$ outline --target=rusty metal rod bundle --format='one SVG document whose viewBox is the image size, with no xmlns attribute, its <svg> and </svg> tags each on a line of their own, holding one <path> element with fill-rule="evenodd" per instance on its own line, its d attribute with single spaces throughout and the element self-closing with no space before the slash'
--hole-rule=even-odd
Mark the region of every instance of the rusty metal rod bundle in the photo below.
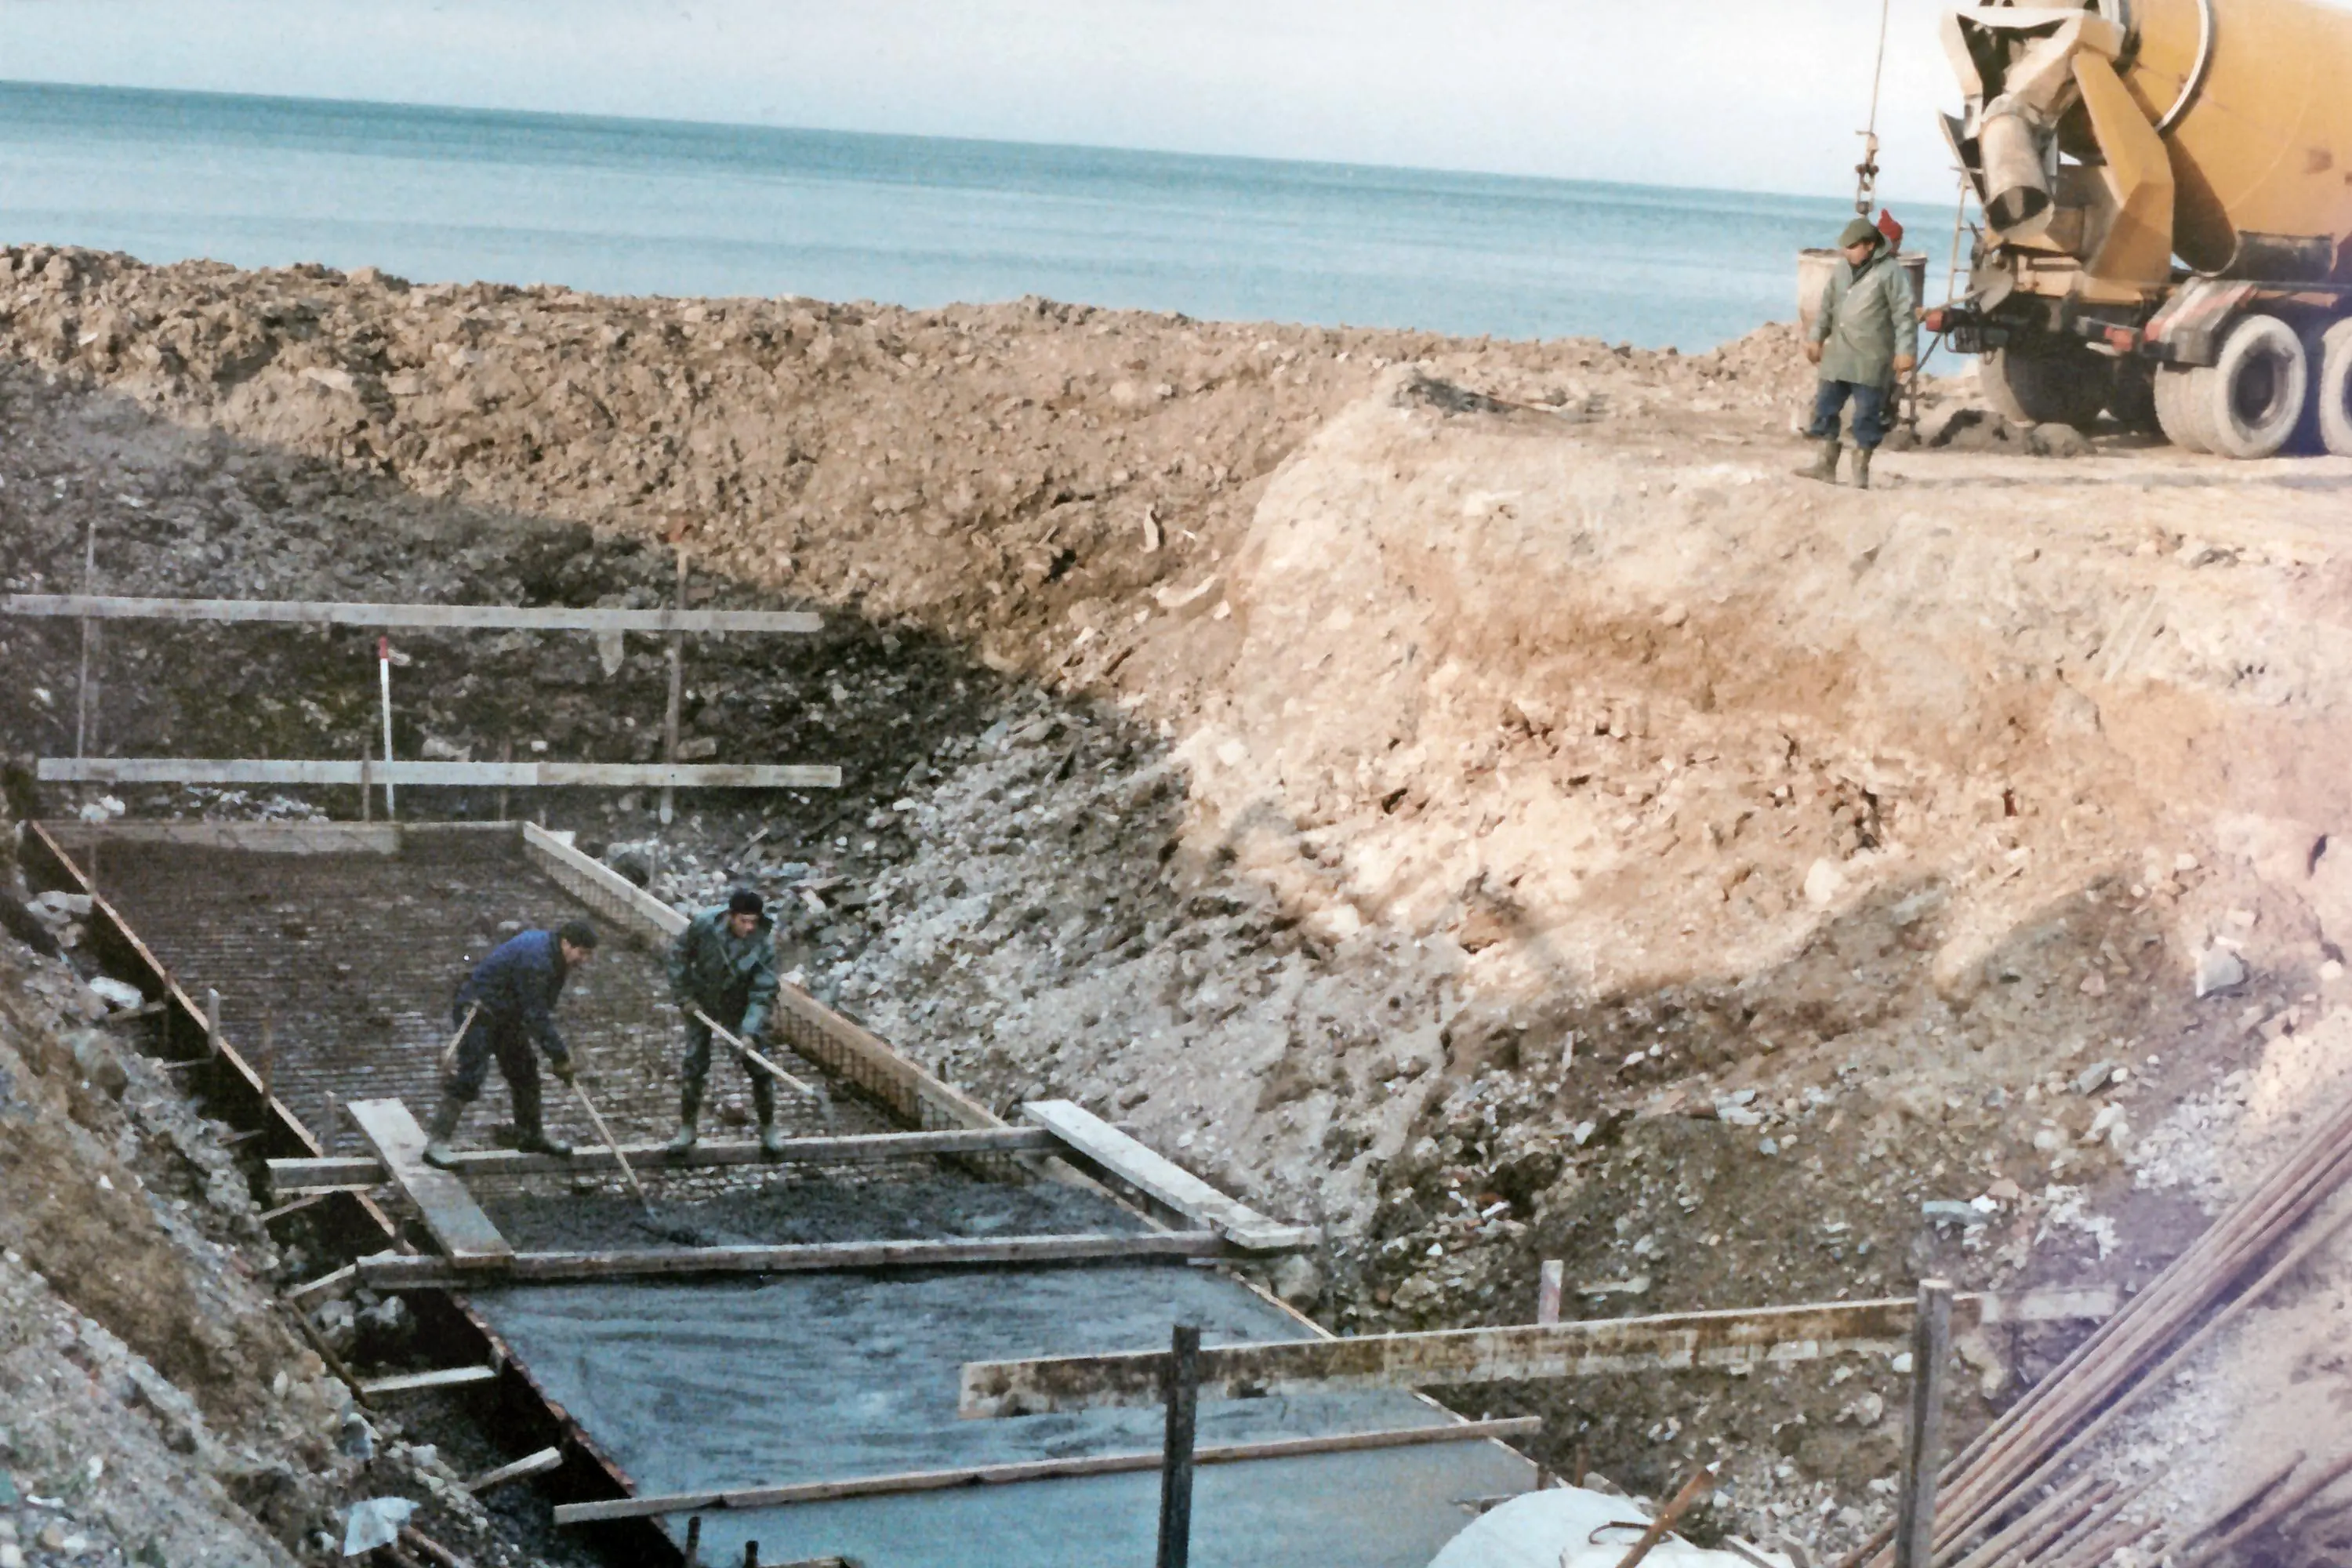
<svg viewBox="0 0 2352 1568">
<path fill-rule="evenodd" d="M 2162 1384 L 2154 1372 L 2175 1365 L 2278 1283 L 2339 1230 L 2342 1220 L 2297 1247 L 2246 1290 L 2231 1296 L 2239 1281 L 2352 1176 L 2352 1101 L 2339 1108 L 2120 1312 L 2105 1323 L 1947 1465 L 1936 1533 L 1936 1568 L 1992 1568 L 2015 1560 L 2027 1538 L 2004 1531 L 2011 1544 L 1997 1552 L 1969 1545 L 2035 1492 L 2051 1484 L 2066 1461 L 2141 1395 Z M 1889 1532 L 1883 1531 L 1847 1558 L 1841 1568 L 1882 1567 L 1888 1560 Z M 2168 1357 L 2165 1350 L 2218 1304 L 2224 1308 Z M 2021 1560 L 2034 1562 L 2045 1544 Z"/>
<path fill-rule="evenodd" d="M 2112 1494 L 2110 1486 L 2086 1475 L 2056 1492 L 2021 1516 L 2014 1523 L 1982 1544 L 1961 1563 L 1960 1568 L 1992 1568 L 2013 1560 L 2018 1552 L 2046 1540 L 2053 1523 L 2063 1520 L 2060 1530 Z"/>
<path fill-rule="evenodd" d="M 2173 1568 L 2204 1568 L 2226 1557 L 2247 1540 L 2313 1500 L 2352 1471 L 2352 1453 L 2348 1453 L 2332 1464 L 2325 1467 L 2309 1481 L 2289 1489 L 2263 1506 L 2241 1524 L 2178 1562 Z"/>
<path fill-rule="evenodd" d="M 1948 1561 L 1981 1524 L 2013 1500 L 2052 1479 L 2057 1469 L 2147 1394 L 2163 1385 L 2163 1373 L 2183 1362 L 2293 1272 L 2342 1227 L 2342 1220 L 2309 1238 L 2230 1302 L 2170 1354 L 2159 1356 L 2166 1346 L 2352 1173 L 2352 1146 L 2337 1157 L 2326 1163 L 2304 1193 L 2225 1255 L 2206 1277 L 2210 1286 L 2126 1337 L 2080 1370 L 2068 1388 L 2017 1429 L 2016 1438 L 1982 1461 L 1977 1474 L 1953 1492 L 1954 1518 L 1938 1527 L 1939 1563 Z M 2352 1117 L 2342 1134 L 2352 1142 Z"/>
</svg>

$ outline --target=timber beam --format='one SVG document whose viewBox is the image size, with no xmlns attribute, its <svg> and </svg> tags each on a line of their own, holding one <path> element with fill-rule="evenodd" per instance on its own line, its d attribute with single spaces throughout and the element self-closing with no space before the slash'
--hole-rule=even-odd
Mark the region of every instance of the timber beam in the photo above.
<svg viewBox="0 0 2352 1568">
<path fill-rule="evenodd" d="M 723 1491 L 643 1496 L 619 1500 L 556 1505 L 553 1521 L 558 1526 L 684 1513 L 759 1509 L 844 1499 L 1156 1470 L 1165 1462 L 1162 1451 L 1089 1455 Z M 1475 1421 L 1439 1421 L 1414 1427 L 1269 1440 L 1197 1448 L 1192 1456 L 1198 1466 L 1538 1436 L 1542 1428 L 1541 1417 L 1527 1416 Z"/>
<path fill-rule="evenodd" d="M 757 1141 L 704 1141 L 681 1156 L 656 1143 L 623 1145 L 619 1152 L 635 1168 L 646 1173 L 772 1163 L 854 1163 L 923 1157 L 1035 1153 L 1054 1151 L 1057 1142 L 1043 1128 L 1002 1128 L 794 1138 L 786 1141 L 781 1153 L 770 1157 Z M 619 1164 L 611 1148 L 592 1145 L 577 1147 L 569 1158 L 500 1150 L 459 1151 L 447 1168 L 460 1177 L 596 1173 L 617 1171 Z M 268 1169 L 274 1192 L 288 1194 L 321 1188 L 372 1187 L 389 1179 L 382 1162 L 364 1156 L 270 1160 Z"/>
<path fill-rule="evenodd" d="M 1727 1370 L 1808 1362 L 1847 1353 L 1894 1354 L 1907 1344 L 1916 1307 L 1911 1297 L 1596 1321 L 1204 1347 L 1199 1352 L 1200 1394 L 1204 1397 L 1244 1398 L 1322 1388 L 1411 1388 L 1703 1368 Z M 962 1369 L 958 1412 L 966 1418 L 1012 1416 L 1105 1406 L 1151 1406 L 1162 1404 L 1167 1350 L 966 1363 Z M 2116 1310 L 2115 1292 L 2107 1289 L 2039 1293 L 2011 1299 L 1977 1295 L 1957 1297 L 1952 1316 L 1956 1332 L 1994 1323 L 2104 1318 Z"/>
<path fill-rule="evenodd" d="M 455 1268 L 447 1258 L 391 1253 L 377 1253 L 357 1261 L 358 1282 L 377 1289 L 460 1288 L 488 1283 L 834 1271 L 887 1271 L 951 1267 L 1039 1265 L 1159 1258 L 1204 1258 L 1228 1256 L 1228 1247 L 1212 1231 L 1092 1233 L 1022 1237 L 587 1251 L 519 1252 L 492 1268 Z"/>
<path fill-rule="evenodd" d="M 734 632 L 806 635 L 822 631 L 822 616 L 805 612 L 478 605 L 178 598 L 84 595 L 12 594 L 0 596 L 0 614 L 35 617 L 350 626 L 372 628 L 520 630 L 664 634 Z"/>
<path fill-rule="evenodd" d="M 186 784 L 281 786 L 618 787 L 803 789 L 841 787 L 842 771 L 838 766 L 801 764 L 530 763 L 81 757 L 37 759 L 36 774 L 41 782 L 103 784 Z"/>
</svg>

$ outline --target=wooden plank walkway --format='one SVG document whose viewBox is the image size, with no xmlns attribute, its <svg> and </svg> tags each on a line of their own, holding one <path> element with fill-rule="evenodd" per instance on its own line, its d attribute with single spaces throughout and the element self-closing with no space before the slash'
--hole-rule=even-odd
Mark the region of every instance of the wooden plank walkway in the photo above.
<svg viewBox="0 0 2352 1568">
<path fill-rule="evenodd" d="M 1094 1167 L 1249 1251 L 1293 1251 L 1314 1245 L 1318 1237 L 1314 1228 L 1282 1224 L 1259 1214 L 1222 1193 L 1073 1102 L 1062 1100 L 1024 1102 L 1023 1114 L 1044 1128 Z"/>
<path fill-rule="evenodd" d="M 425 1135 L 404 1103 L 396 1100 L 362 1100 L 350 1101 L 345 1109 L 394 1183 L 419 1210 L 429 1231 L 446 1254 L 446 1265 L 469 1271 L 503 1267 L 516 1255 L 457 1177 L 423 1163 Z"/>
</svg>

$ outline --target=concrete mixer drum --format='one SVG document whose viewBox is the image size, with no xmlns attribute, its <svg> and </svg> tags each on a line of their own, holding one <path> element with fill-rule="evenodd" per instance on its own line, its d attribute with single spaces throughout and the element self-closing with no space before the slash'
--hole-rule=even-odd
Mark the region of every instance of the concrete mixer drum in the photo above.
<svg viewBox="0 0 2352 1568">
<path fill-rule="evenodd" d="M 2024 5 L 1995 0 L 1948 14 L 1944 40 L 1967 102 L 1944 126 L 1986 217 L 1965 299 L 1927 321 L 1958 352 L 1982 353 L 1989 394 L 2011 417 L 2083 424 L 2104 406 L 2126 424 L 2157 424 L 2178 444 L 2238 457 L 2267 457 L 2305 438 L 2352 455 L 2352 334 L 2330 334 L 2352 311 L 2352 13 L 2305 0 L 2095 0 L 2095 4 Z"/>
</svg>

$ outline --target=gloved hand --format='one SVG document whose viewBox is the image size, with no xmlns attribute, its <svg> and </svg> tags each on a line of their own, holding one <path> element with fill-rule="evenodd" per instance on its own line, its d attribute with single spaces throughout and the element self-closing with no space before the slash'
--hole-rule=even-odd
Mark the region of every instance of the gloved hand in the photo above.
<svg viewBox="0 0 2352 1568">
<path fill-rule="evenodd" d="M 568 1087 L 575 1086 L 577 1079 L 577 1066 L 572 1058 L 566 1058 L 550 1060 L 550 1070 L 555 1078 Z"/>
</svg>

